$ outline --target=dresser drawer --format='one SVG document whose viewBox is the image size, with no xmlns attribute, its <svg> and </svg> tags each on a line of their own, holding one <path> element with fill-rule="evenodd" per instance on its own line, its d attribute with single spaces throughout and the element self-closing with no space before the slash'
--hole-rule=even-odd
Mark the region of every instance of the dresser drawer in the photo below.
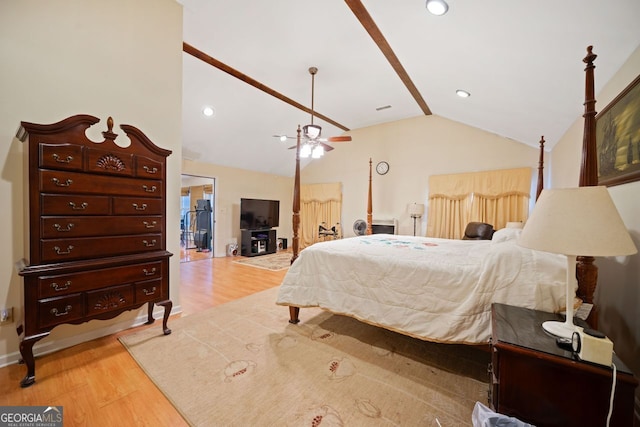
<svg viewBox="0 0 640 427">
<path fill-rule="evenodd" d="M 103 257 L 145 252 L 160 250 L 164 249 L 163 244 L 162 234 L 143 234 L 145 235 L 127 236 L 116 236 L 88 238 L 50 239 L 41 241 L 41 259 L 43 263 L 60 262 L 99 257 Z"/>
<path fill-rule="evenodd" d="M 119 195 L 128 196 L 136 196 L 161 198 L 164 193 L 163 182 L 158 180 L 152 180 L 98 175 L 73 172 L 46 170 L 39 170 L 39 181 L 40 191 L 46 193 L 79 194 Z"/>
<path fill-rule="evenodd" d="M 94 316 L 120 309 L 125 308 L 134 304 L 134 298 L 133 285 L 121 285 L 87 292 L 87 316 Z"/>
<path fill-rule="evenodd" d="M 67 296 L 56 298 L 51 298 L 38 301 L 38 323 L 40 328 L 48 328 L 59 324 L 71 322 L 82 318 L 84 314 L 84 310 L 82 294 L 72 294 Z"/>
<path fill-rule="evenodd" d="M 152 280 L 144 282 L 138 283 L 135 286 L 135 301 L 137 304 L 145 302 L 162 300 L 167 298 L 167 296 L 163 294 L 162 279 Z"/>
<path fill-rule="evenodd" d="M 112 151 L 108 151 L 90 148 L 87 151 L 88 162 L 87 171 L 94 173 L 103 173 L 116 175 L 129 176 L 133 176 L 133 155 L 125 153 L 116 153 Z"/>
<path fill-rule="evenodd" d="M 140 282 L 152 280 L 158 280 L 162 278 L 162 261 L 157 261 L 125 266 L 91 270 L 67 274 L 51 276 L 44 276 L 38 277 L 38 298 L 45 298 L 86 291 L 110 286 Z"/>
<path fill-rule="evenodd" d="M 136 161 L 136 176 L 140 177 L 149 178 L 153 178 L 157 177 L 159 180 L 163 175 L 163 169 L 164 165 L 160 162 L 146 157 L 141 156 L 137 156 Z"/>
<path fill-rule="evenodd" d="M 82 159 L 83 147 L 81 146 L 69 144 L 51 144 L 41 143 L 39 146 L 39 167 L 49 169 L 74 170 L 82 170 L 83 163 Z"/>
<path fill-rule="evenodd" d="M 144 198 L 134 198 L 116 197 L 113 201 L 113 213 L 116 215 L 158 215 L 163 213 L 164 200 L 160 199 Z"/>
<path fill-rule="evenodd" d="M 106 216 L 96 216 L 94 217 L 41 217 L 41 223 L 42 237 L 46 239 L 53 238 L 85 237 L 111 235 L 121 235 L 138 234 L 159 233 L 163 233 L 163 222 L 161 216 L 122 216 L 118 217 Z"/>
<path fill-rule="evenodd" d="M 103 196 L 73 195 L 43 194 L 41 197 L 41 211 L 42 215 L 108 215 L 110 212 L 110 198 Z"/>
</svg>

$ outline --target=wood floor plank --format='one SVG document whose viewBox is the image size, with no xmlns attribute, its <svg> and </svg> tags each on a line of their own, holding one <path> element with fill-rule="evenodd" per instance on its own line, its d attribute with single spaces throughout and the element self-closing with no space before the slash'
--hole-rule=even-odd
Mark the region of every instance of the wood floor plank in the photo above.
<svg viewBox="0 0 640 427">
<path fill-rule="evenodd" d="M 125 425 L 150 426 L 166 425 L 177 426 L 187 426 L 186 422 L 175 408 L 156 387 L 118 341 L 118 336 L 134 329 L 121 332 L 38 357 L 36 383 L 27 389 L 19 388 L 19 382 L 26 373 L 24 365 L 11 365 L 0 369 L 0 406 L 7 406 L 59 406 L 63 406 L 65 427 L 88 426 L 121 427 Z M 287 270 L 275 272 L 234 263 L 235 258 L 225 257 L 180 263 L 181 282 L 179 289 L 182 312 L 179 316 L 184 316 L 279 285 Z M 157 322 L 153 325 L 139 327 L 158 327 Z"/>
</svg>

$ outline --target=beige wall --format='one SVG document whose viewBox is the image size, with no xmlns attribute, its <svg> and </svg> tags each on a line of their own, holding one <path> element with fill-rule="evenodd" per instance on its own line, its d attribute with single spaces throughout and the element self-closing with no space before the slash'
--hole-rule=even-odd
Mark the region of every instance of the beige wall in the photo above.
<svg viewBox="0 0 640 427">
<path fill-rule="evenodd" d="M 3 2 L 0 15 L 0 142 L 1 177 L 0 182 L 0 197 L 4 206 L 0 211 L 0 241 L 5 242 L 0 247 L 0 306 L 13 306 L 17 318 L 21 317 L 22 282 L 13 266 L 24 254 L 24 225 L 28 214 L 24 209 L 22 155 L 22 145 L 14 136 L 20 122 L 53 123 L 75 114 L 91 114 L 102 120 L 88 131 L 91 139 L 100 140 L 108 116 L 113 116 L 115 123 L 114 130 L 122 135 L 119 125 L 124 123 L 136 126 L 160 147 L 174 151 L 168 160 L 168 213 L 167 217 L 168 235 L 177 237 L 168 241 L 168 250 L 176 254 L 171 260 L 171 294 L 174 299 L 178 297 L 179 268 L 179 206 L 181 146 L 182 7 L 173 0 L 112 0 L 106 1 L 62 0 L 54 2 L 27 0 Z M 137 312 L 130 312 L 110 321 L 93 321 L 82 325 L 58 327 L 36 346 L 36 354 L 62 346 L 66 346 L 117 330 L 136 322 Z M 0 328 L 0 366 L 18 359 L 18 342 L 14 323 Z"/>
<path fill-rule="evenodd" d="M 196 162 L 184 159 L 182 166 L 182 173 L 204 177 L 215 178 L 216 185 L 215 194 L 215 206 L 214 253 L 216 257 L 226 256 L 226 245 L 230 243 L 240 244 L 240 198 L 261 198 L 280 201 L 280 226 L 276 229 L 277 237 L 288 238 L 291 245 L 292 227 L 292 212 L 293 178 L 274 175 L 246 170 Z"/>
<path fill-rule="evenodd" d="M 419 117 L 351 131 L 353 142 L 333 145 L 337 147 L 319 160 L 315 160 L 302 170 L 301 179 L 302 183 L 343 182 L 343 210 L 342 216 L 343 232 L 345 236 L 353 236 L 353 222 L 358 219 L 366 219 L 369 165 L 369 158 L 372 158 L 374 171 L 372 179 L 373 219 L 398 219 L 400 234 L 413 234 L 413 222 L 407 211 L 407 205 L 414 202 L 427 204 L 428 192 L 428 179 L 430 175 L 523 167 L 531 167 L 533 175 L 537 174 L 539 149 L 472 127 L 434 115 Z M 375 164 L 384 160 L 390 164 L 389 172 L 382 176 L 375 173 Z M 427 206 L 416 233 L 424 235 L 426 231 L 426 216 Z M 541 135 L 531 135 L 532 142 L 536 147 Z M 535 181 L 532 189 L 535 193 Z"/>
<path fill-rule="evenodd" d="M 636 374 L 640 374 L 640 253 L 629 257 L 596 259 L 596 264 L 599 268 L 598 287 L 596 293 L 596 301 L 600 309 L 599 328 L 609 336 L 614 343 L 614 349 L 620 357 Z M 577 186 L 579 173 L 582 144 L 583 126 L 584 120 L 580 117 L 571 127 L 551 153 L 552 166 L 551 170 L 553 187 L 559 188 Z M 608 188 L 610 193 L 636 245 L 640 250 L 640 181 Z M 602 110 L 632 81 L 640 74 L 640 46 L 621 68 L 596 96 L 596 110 Z M 605 52 L 598 52 L 596 45 L 593 52 L 602 54 L 595 62 L 595 78 L 598 82 L 598 66 L 600 61 L 606 61 Z M 640 396 L 640 390 L 636 390 L 636 396 Z M 584 100 L 575 100 L 581 104 Z"/>
</svg>

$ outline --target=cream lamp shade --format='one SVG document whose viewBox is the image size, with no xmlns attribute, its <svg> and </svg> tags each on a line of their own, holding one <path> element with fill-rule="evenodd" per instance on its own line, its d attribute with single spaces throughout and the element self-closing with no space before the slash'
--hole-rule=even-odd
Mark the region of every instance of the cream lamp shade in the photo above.
<svg viewBox="0 0 640 427">
<path fill-rule="evenodd" d="M 575 330 L 573 323 L 573 302 L 576 287 L 575 268 L 577 256 L 618 256 L 635 254 L 637 250 L 614 204 L 606 187 L 601 186 L 543 190 L 530 217 L 525 224 L 518 241 L 520 246 L 536 250 L 567 255 L 567 265 L 566 322 L 545 322 L 542 327 L 553 335 L 570 338 Z"/>
<path fill-rule="evenodd" d="M 424 204 L 414 203 L 408 205 L 408 211 L 410 216 L 415 218 L 416 217 L 421 217 L 424 213 L 424 208 L 425 208 Z"/>
</svg>

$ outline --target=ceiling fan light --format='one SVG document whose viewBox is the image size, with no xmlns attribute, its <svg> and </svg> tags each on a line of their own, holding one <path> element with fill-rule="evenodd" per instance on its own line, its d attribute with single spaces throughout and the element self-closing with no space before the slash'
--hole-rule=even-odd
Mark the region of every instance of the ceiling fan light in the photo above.
<svg viewBox="0 0 640 427">
<path fill-rule="evenodd" d="M 427 10 L 432 14 L 438 16 L 444 15 L 448 10 L 448 4 L 443 0 L 426 0 L 426 6 Z"/>
<path fill-rule="evenodd" d="M 324 154 L 324 148 L 320 145 L 316 145 L 312 152 L 312 158 L 317 159 L 323 156 Z"/>
<path fill-rule="evenodd" d="M 304 136 L 310 139 L 315 139 L 321 136 L 321 128 L 320 126 L 311 124 L 312 125 L 305 125 L 303 128 L 303 132 Z"/>
<path fill-rule="evenodd" d="M 287 136 L 285 135 L 281 135 L 280 137 L 280 141 L 282 142 L 286 142 L 287 138 Z"/>
<path fill-rule="evenodd" d="M 304 144 L 301 148 L 299 154 L 301 158 L 307 158 L 311 155 L 312 149 L 311 151 L 311 146 L 308 144 Z"/>
</svg>

